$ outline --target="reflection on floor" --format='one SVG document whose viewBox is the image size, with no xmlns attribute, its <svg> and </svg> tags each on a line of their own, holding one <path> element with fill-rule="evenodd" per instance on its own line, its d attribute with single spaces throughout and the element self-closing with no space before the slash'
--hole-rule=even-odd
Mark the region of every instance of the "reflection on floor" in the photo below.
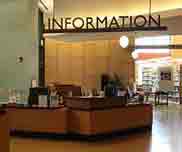
<svg viewBox="0 0 182 152">
<path fill-rule="evenodd" d="M 47 140 L 37 140 L 17 138 L 13 138 L 11 141 L 11 152 L 122 152 L 163 152 L 181 152 L 182 148 L 182 105 L 170 104 L 169 106 L 165 106 L 165 105 L 154 108 L 154 120 L 152 133 L 146 132 L 131 134 L 124 136 L 106 140 L 105 141 L 89 142 L 70 141 L 66 140 L 67 141 L 61 140 L 57 141 Z"/>
</svg>

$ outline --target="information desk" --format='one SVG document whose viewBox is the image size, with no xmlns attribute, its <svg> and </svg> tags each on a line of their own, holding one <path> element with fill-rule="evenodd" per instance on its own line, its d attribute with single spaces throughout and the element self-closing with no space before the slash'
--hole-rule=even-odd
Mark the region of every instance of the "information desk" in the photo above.
<svg viewBox="0 0 182 152">
<path fill-rule="evenodd" d="M 68 132 L 84 135 L 90 135 L 107 134 L 115 132 L 123 131 L 132 129 L 141 128 L 147 127 L 151 129 L 152 127 L 152 118 L 153 114 L 152 109 L 152 105 L 148 104 L 133 104 L 127 105 L 122 103 L 126 102 L 118 98 L 105 98 L 97 100 L 94 98 L 84 98 L 74 97 L 72 98 L 67 98 L 65 99 L 65 103 L 68 109 Z"/>
<path fill-rule="evenodd" d="M 8 108 L 10 123 L 11 132 L 16 131 L 30 132 L 39 133 L 56 133 L 63 134 L 67 133 L 67 111 L 65 107 L 55 107 L 53 108 L 27 107 L 13 106 L 9 106 Z"/>
<path fill-rule="evenodd" d="M 8 119 L 8 115 L 5 109 L 4 108 L 0 108 L 0 152 L 9 152 L 9 134 Z"/>
<path fill-rule="evenodd" d="M 18 131 L 38 133 L 45 133 L 68 134 L 77 134 L 89 136 L 96 135 L 104 134 L 108 134 L 120 131 L 123 131 L 131 129 L 147 127 L 150 128 L 152 127 L 152 105 L 146 104 L 138 104 L 130 105 L 126 104 L 124 98 L 99 98 L 91 97 L 93 98 L 79 97 L 73 97 L 71 98 L 64 98 L 65 107 L 47 108 L 38 108 L 12 106 L 8 108 L 10 120 L 10 125 L 11 131 Z"/>
</svg>

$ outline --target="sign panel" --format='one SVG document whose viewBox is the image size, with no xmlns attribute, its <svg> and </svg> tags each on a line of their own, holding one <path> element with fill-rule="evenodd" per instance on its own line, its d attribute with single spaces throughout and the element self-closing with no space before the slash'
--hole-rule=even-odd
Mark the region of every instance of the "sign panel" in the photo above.
<svg viewBox="0 0 182 152">
<path fill-rule="evenodd" d="M 48 18 L 47 23 L 46 21 L 47 25 L 44 28 L 44 33 L 64 33 L 68 32 L 72 33 L 76 32 L 118 32 L 139 31 L 158 31 L 167 30 L 167 27 L 161 25 L 161 19 L 160 15 L 156 16 L 148 15 L 150 16 L 137 15 L 139 16 L 120 16 L 106 17 L 108 16 L 102 17 L 86 17 L 84 18 L 80 17 L 54 18 Z"/>
</svg>

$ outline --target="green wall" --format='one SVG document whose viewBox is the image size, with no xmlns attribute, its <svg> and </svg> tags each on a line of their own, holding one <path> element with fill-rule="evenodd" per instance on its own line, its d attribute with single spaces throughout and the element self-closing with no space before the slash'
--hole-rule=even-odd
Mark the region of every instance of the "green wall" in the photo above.
<svg viewBox="0 0 182 152">
<path fill-rule="evenodd" d="M 0 25 L 0 88 L 11 88 L 24 89 L 28 90 L 30 86 L 31 79 L 38 79 L 38 43 L 37 39 L 38 35 L 37 33 L 38 28 L 37 15 L 38 15 L 37 0 L 0 0 L 0 20 L 1 18 Z M 24 59 L 24 63 L 17 63 L 17 57 L 21 55 Z"/>
</svg>

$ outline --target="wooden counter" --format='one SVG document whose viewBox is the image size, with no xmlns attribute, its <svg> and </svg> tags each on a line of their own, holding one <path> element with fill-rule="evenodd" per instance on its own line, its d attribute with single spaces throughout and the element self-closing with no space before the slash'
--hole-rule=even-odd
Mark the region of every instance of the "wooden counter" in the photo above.
<svg viewBox="0 0 182 152">
<path fill-rule="evenodd" d="M 7 110 L 5 110 L 2 108 L 0 108 L 0 152 L 9 152 L 9 141 L 10 141 L 9 137 L 9 133 L 8 120 L 8 115 L 6 111 Z"/>
<path fill-rule="evenodd" d="M 50 109 L 46 108 L 34 107 L 19 107 L 15 106 L 8 107 L 11 131 L 21 131 L 26 132 L 41 133 L 72 134 L 77 134 L 89 136 L 91 135 L 108 134 L 115 132 L 128 130 L 129 129 L 141 128 L 145 127 L 152 128 L 152 105 L 148 104 L 141 104 L 127 105 L 123 97 L 105 98 L 94 98 L 76 97 L 71 98 L 64 98 L 65 107 L 50 108 Z"/>
<path fill-rule="evenodd" d="M 68 130 L 69 132 L 83 135 L 90 135 L 107 134 L 126 130 L 131 129 L 147 127 L 150 128 L 152 127 L 152 118 L 153 114 L 152 109 L 152 105 L 148 104 L 141 104 L 125 105 L 117 106 L 110 104 L 110 107 L 106 106 L 100 107 L 100 103 L 98 107 L 95 105 L 94 110 L 92 106 L 89 110 L 89 108 L 87 104 L 95 101 L 96 100 L 91 98 L 89 99 L 84 99 L 85 103 L 83 102 L 83 98 L 80 104 L 78 97 L 75 101 L 75 98 L 68 98 L 70 99 L 66 101 L 69 108 L 68 109 Z M 77 101 L 78 101 L 79 107 L 75 105 Z M 113 103 L 118 101 L 113 99 Z M 108 103 L 100 102 L 104 105 Z M 72 102 L 74 105 L 71 105 Z"/>
<path fill-rule="evenodd" d="M 10 123 L 10 128 L 12 132 L 15 131 L 31 132 L 36 133 L 56 133 L 63 134 L 67 133 L 67 113 L 66 108 L 62 107 L 49 108 L 33 107 L 20 107 L 16 106 L 12 107 L 13 106 L 9 107 L 8 108 Z"/>
<path fill-rule="evenodd" d="M 68 97 L 64 98 L 64 100 L 65 106 L 69 108 L 70 109 L 87 110 L 93 110 L 104 109 L 108 109 L 116 107 L 122 107 L 126 105 L 127 103 L 127 98 L 125 96 L 115 97 L 86 97 L 82 96 L 84 97 Z"/>
</svg>

